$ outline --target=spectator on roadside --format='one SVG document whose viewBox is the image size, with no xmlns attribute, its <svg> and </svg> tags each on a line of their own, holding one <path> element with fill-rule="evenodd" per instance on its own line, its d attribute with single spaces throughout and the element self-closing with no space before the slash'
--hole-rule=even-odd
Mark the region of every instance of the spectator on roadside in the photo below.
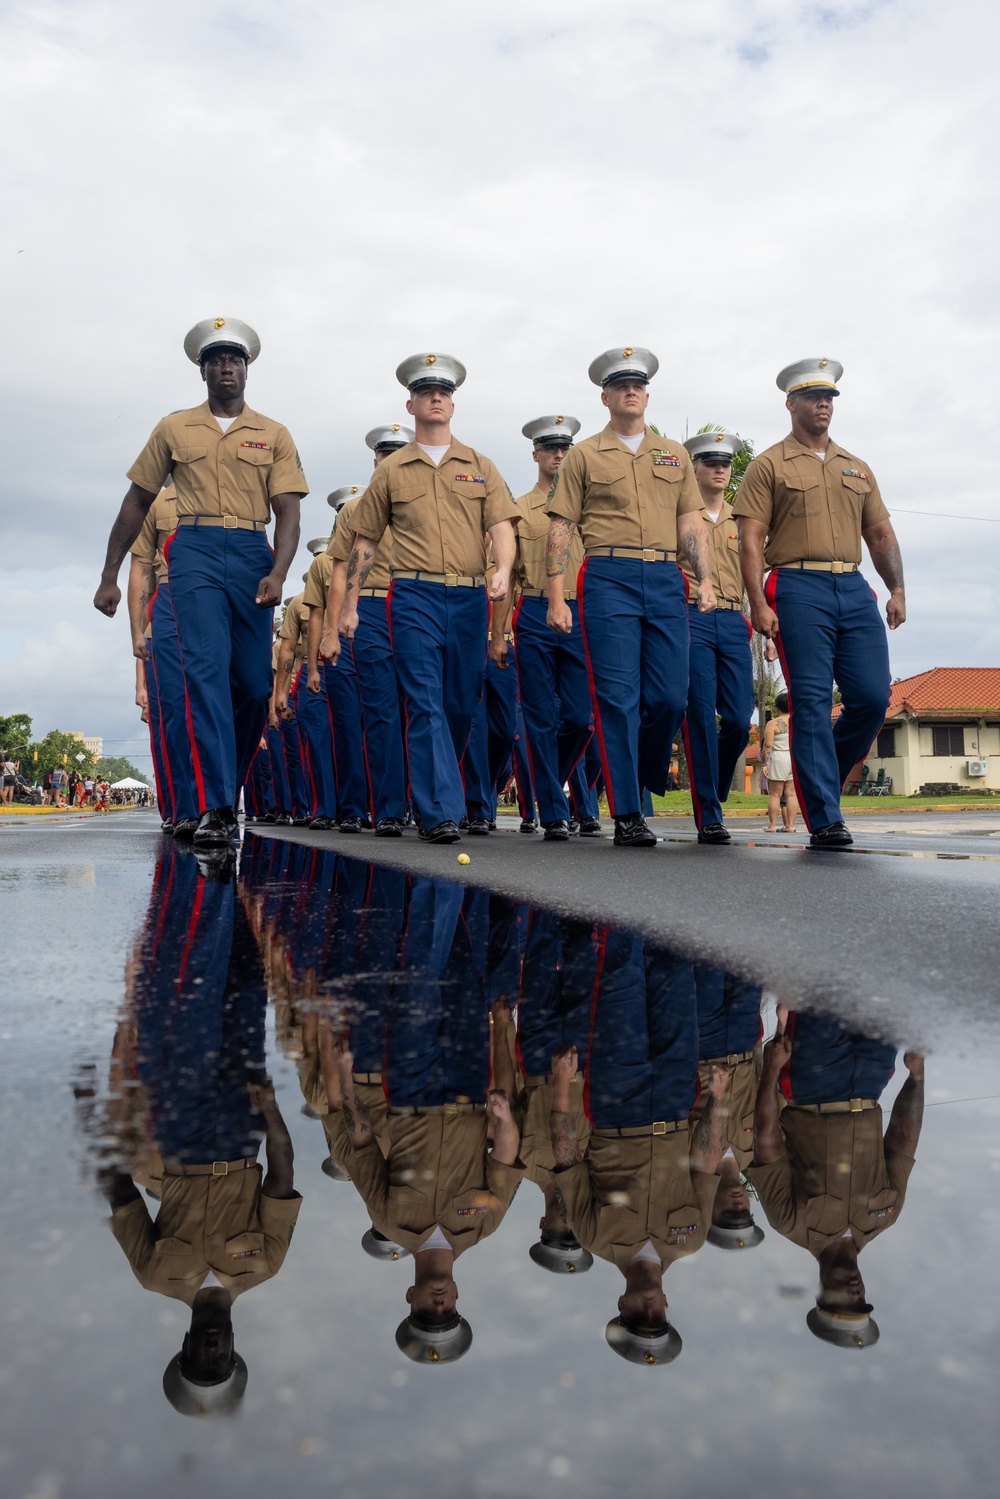
<svg viewBox="0 0 1000 1499">
<path fill-rule="evenodd" d="M 763 768 L 768 786 L 768 832 L 778 832 L 777 820 L 780 812 L 782 819 L 782 832 L 794 833 L 798 806 L 794 787 L 790 746 L 790 726 L 789 699 L 786 691 L 781 691 L 775 697 L 775 714 L 765 728 L 762 748 Z"/>
<path fill-rule="evenodd" d="M 2 764 L 2 798 L 0 804 L 5 805 L 12 805 L 14 798 L 14 793 L 20 761 L 16 760 L 7 752 L 0 750 L 0 764 Z"/>
</svg>

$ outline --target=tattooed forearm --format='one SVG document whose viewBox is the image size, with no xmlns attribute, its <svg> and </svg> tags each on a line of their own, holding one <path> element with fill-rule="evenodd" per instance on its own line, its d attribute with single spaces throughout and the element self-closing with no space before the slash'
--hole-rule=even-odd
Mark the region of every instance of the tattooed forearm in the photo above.
<svg viewBox="0 0 1000 1499">
<path fill-rule="evenodd" d="M 556 1171 L 563 1170 L 582 1161 L 583 1156 L 579 1146 L 572 1114 L 567 1111 L 552 1109 L 549 1116 L 550 1135 Z"/>
<path fill-rule="evenodd" d="M 374 558 L 361 565 L 359 581 L 359 587 L 364 586 L 367 579 L 374 565 Z"/>
<path fill-rule="evenodd" d="M 712 581 L 712 567 L 709 541 L 704 522 L 698 513 L 678 517 L 678 546 L 686 555 L 699 582 Z"/>
<path fill-rule="evenodd" d="M 359 563 L 359 551 L 356 546 L 352 551 L 348 562 L 347 573 L 347 581 L 349 586 L 356 575 L 358 571 Z"/>
<path fill-rule="evenodd" d="M 894 541 L 881 550 L 870 548 L 872 561 L 881 578 L 891 592 L 904 588 L 902 559 L 899 545 Z"/>
<path fill-rule="evenodd" d="M 353 1143 L 358 1144 L 367 1143 L 372 1137 L 372 1131 L 369 1112 L 366 1105 L 354 1093 L 349 1097 L 343 1097 L 343 1116 Z"/>
<path fill-rule="evenodd" d="M 714 1171 L 723 1151 L 724 1141 L 724 1130 L 728 1111 L 725 1103 L 710 1094 L 704 1112 L 691 1140 L 691 1160 L 696 1169 Z"/>
<path fill-rule="evenodd" d="M 553 577 L 565 574 L 569 562 L 572 539 L 575 529 L 573 523 L 561 517 L 552 517 L 550 521 L 547 544 L 546 563 L 547 577 Z"/>
</svg>

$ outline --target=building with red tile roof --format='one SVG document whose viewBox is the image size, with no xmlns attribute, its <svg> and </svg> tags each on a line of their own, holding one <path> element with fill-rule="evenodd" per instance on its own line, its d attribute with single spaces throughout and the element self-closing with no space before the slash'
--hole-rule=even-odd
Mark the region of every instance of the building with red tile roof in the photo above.
<svg viewBox="0 0 1000 1499">
<path fill-rule="evenodd" d="M 892 779 L 892 792 L 907 795 L 946 785 L 960 791 L 1000 789 L 1000 667 L 937 667 L 893 683 L 885 724 L 868 758 L 869 780 L 876 780 L 879 769 Z"/>
</svg>

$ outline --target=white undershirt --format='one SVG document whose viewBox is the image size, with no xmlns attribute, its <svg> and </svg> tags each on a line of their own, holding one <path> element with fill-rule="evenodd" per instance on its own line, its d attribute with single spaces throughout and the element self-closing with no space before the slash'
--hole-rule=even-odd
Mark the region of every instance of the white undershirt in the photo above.
<svg viewBox="0 0 1000 1499">
<path fill-rule="evenodd" d="M 202 1285 L 201 1289 L 212 1288 L 223 1288 L 221 1282 L 210 1269 Z"/>
<path fill-rule="evenodd" d="M 451 444 L 430 446 L 422 443 L 417 443 L 421 450 L 429 456 L 436 466 L 439 465 Z"/>
<path fill-rule="evenodd" d="M 717 524 L 721 518 L 722 510 L 713 515 L 711 512 L 706 511 L 706 516 L 713 524 Z"/>
<path fill-rule="evenodd" d="M 215 419 L 223 432 L 226 433 L 236 418 L 234 417 L 221 417 L 212 413 L 215 415 Z"/>
<path fill-rule="evenodd" d="M 815 454 L 821 461 L 825 461 L 826 453 L 817 450 L 813 450 Z"/>
<path fill-rule="evenodd" d="M 430 1235 L 418 1248 L 417 1253 L 435 1249 L 451 1250 L 451 1246 L 439 1225 L 435 1225 Z"/>
<path fill-rule="evenodd" d="M 637 453 L 638 448 L 645 436 L 645 431 L 632 435 L 626 436 L 616 431 L 615 434 L 618 439 L 632 450 L 633 454 Z"/>
<path fill-rule="evenodd" d="M 640 1250 L 635 1254 L 630 1262 L 632 1264 L 641 1261 L 648 1261 L 662 1267 L 662 1261 L 651 1241 L 647 1240 Z"/>
</svg>

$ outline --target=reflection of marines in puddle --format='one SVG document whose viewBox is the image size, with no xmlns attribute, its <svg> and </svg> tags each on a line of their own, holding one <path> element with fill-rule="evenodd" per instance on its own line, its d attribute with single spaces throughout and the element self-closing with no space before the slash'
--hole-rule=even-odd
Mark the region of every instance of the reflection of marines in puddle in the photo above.
<svg viewBox="0 0 1000 1499">
<path fill-rule="evenodd" d="M 902 1209 L 921 1129 L 924 1097 L 924 1059 L 913 1051 L 903 1055 L 908 1076 L 896 1099 L 883 1139 L 880 1097 L 893 1074 L 896 1050 L 892 1044 L 850 1032 L 827 1017 L 780 1010 L 775 1036 L 764 1047 L 763 1068 L 755 1114 L 755 1144 L 751 1175 L 770 1225 L 787 1238 L 809 1250 L 819 1265 L 819 1290 L 806 1320 L 812 1334 L 839 1347 L 864 1348 L 877 1343 L 879 1335 L 857 1260 L 866 1243 L 896 1223 Z"/>
<path fill-rule="evenodd" d="M 765 1236 L 753 1220 L 750 1197 L 743 1179 L 753 1154 L 753 1120 L 761 1057 L 761 987 L 700 961 L 694 964 L 699 1029 L 698 1065 L 699 1097 L 691 1115 L 690 1128 L 696 1130 L 711 1092 L 711 1068 L 725 1068 L 727 1080 L 722 1102 L 724 1111 L 723 1155 L 717 1168 L 718 1182 L 707 1242 L 731 1251 L 757 1247 Z"/>
<path fill-rule="evenodd" d="M 472 1329 L 457 1309 L 456 1259 L 499 1227 L 525 1170 L 519 1158 L 519 1132 L 509 1105 L 514 1086 L 512 1022 L 508 1000 L 502 993 L 490 1003 L 499 970 L 490 954 L 490 902 L 486 892 L 416 878 L 410 886 L 396 982 L 368 985 L 365 1012 L 356 1014 L 348 1039 L 331 1037 L 337 1076 L 328 1083 L 333 1148 L 366 1203 L 375 1232 L 413 1257 L 413 1283 L 405 1294 L 410 1311 L 395 1333 L 398 1347 L 415 1362 L 438 1363 L 460 1358 L 472 1343 Z M 388 1141 L 383 1155 L 365 1088 L 375 1086 L 362 1061 L 381 1055 Z M 492 1121 L 492 1151 L 487 1136 Z"/>
<path fill-rule="evenodd" d="M 607 1324 L 606 1337 L 613 1350 L 628 1361 L 656 1365 L 668 1363 L 681 1352 L 681 1338 L 668 1320 L 662 1274 L 675 1259 L 696 1252 L 705 1241 L 717 1192 L 716 1170 L 724 1149 L 724 1098 L 730 1081 L 725 1067 L 710 1065 L 708 1096 L 697 1126 L 689 1130 L 689 1116 L 696 1100 L 698 1068 L 698 1017 L 693 964 L 650 946 L 632 934 L 610 931 L 602 936 L 584 1099 L 592 1130 L 586 1151 L 578 1140 L 570 1089 L 580 1061 L 576 1046 L 564 1046 L 553 1059 L 551 1134 L 555 1179 L 570 1226 L 582 1245 L 617 1266 L 626 1281 L 617 1316 Z"/>
<path fill-rule="evenodd" d="M 570 1227 L 552 1175 L 554 1164 L 550 1130 L 554 1054 L 568 1047 L 576 1047 L 578 1068 L 568 1085 L 568 1100 L 578 1144 L 585 1153 L 591 1131 L 583 1105 L 583 1078 L 587 1060 L 591 1010 L 597 963 L 597 948 L 592 923 L 533 908 L 528 919 L 517 1011 L 517 1056 L 519 1087 L 515 1113 L 521 1129 L 521 1156 L 527 1177 L 541 1188 L 545 1206 L 539 1223 L 540 1237 L 528 1250 L 534 1263 L 554 1273 L 582 1273 L 593 1265 L 593 1254 L 583 1248 Z"/>
<path fill-rule="evenodd" d="M 232 1305 L 237 1297 L 273 1276 L 283 1263 L 302 1199 L 294 1190 L 292 1144 L 265 1070 L 264 1026 L 266 997 L 258 952 L 233 885 L 234 862 L 226 853 L 204 858 L 172 846 L 164 856 L 134 977 L 135 1075 L 147 1098 L 151 1133 L 162 1158 L 159 1208 L 153 1220 L 131 1174 L 114 1166 L 101 1171 L 102 1185 L 112 1210 L 111 1228 L 141 1286 L 186 1303 L 191 1309 L 191 1326 L 164 1376 L 165 1394 L 183 1415 L 219 1415 L 235 1410 L 246 1388 L 247 1368 L 233 1346 Z M 267 1155 L 267 1176 L 256 1160 L 263 1138 Z"/>
</svg>

